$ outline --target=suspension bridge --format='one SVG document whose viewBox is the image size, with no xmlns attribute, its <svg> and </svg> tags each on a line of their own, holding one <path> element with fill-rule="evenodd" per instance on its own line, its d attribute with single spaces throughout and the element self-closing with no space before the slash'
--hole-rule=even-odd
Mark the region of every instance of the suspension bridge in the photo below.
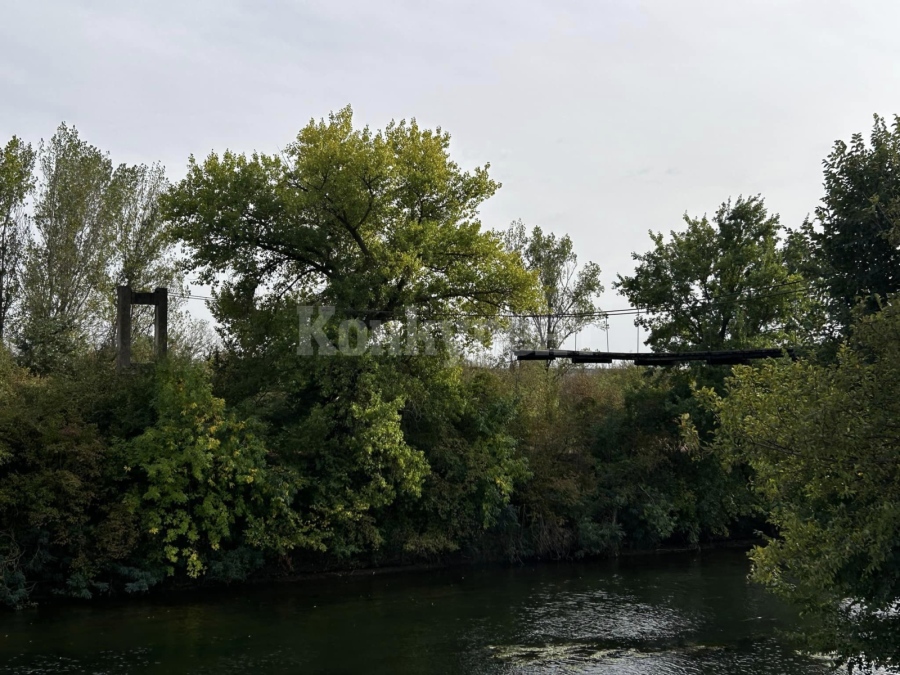
<svg viewBox="0 0 900 675">
<path fill-rule="evenodd" d="M 514 355 L 518 361 L 544 361 L 548 362 L 558 359 L 569 359 L 572 363 L 591 364 L 609 364 L 615 361 L 629 361 L 638 366 L 666 366 L 694 362 L 703 362 L 710 365 L 731 365 L 748 364 L 753 360 L 788 357 L 792 359 L 797 358 L 795 348 L 783 349 L 758 349 L 682 352 L 618 352 L 583 350 L 552 349 L 548 350 L 515 350 Z"/>
<path fill-rule="evenodd" d="M 607 351 L 568 349 L 538 349 L 514 350 L 513 355 L 517 361 L 543 361 L 548 363 L 558 359 L 565 359 L 577 364 L 610 364 L 614 362 L 631 362 L 637 366 L 670 366 L 688 363 L 704 363 L 710 365 L 733 365 L 748 364 L 755 360 L 774 358 L 798 358 L 796 348 L 741 349 L 735 350 L 673 352 L 621 352 L 609 351 L 607 346 Z M 173 297 L 188 300 L 212 301 L 213 297 L 189 293 L 169 294 L 166 288 L 158 288 L 152 293 L 132 292 L 130 288 L 122 286 L 117 289 L 119 296 L 118 320 L 120 324 L 118 334 L 122 336 L 130 336 L 130 304 L 156 304 L 156 339 L 158 352 L 164 354 L 166 350 L 167 297 Z M 613 316 L 641 315 L 641 308 L 630 307 L 614 310 L 552 315 L 555 318 L 594 318 L 606 320 Z M 545 318 L 551 315 L 493 314 L 454 314 L 453 318 L 471 318 L 476 317 L 495 318 L 499 316 L 514 318 Z M 121 366 L 127 366 L 130 361 L 130 337 L 123 337 L 119 349 Z M 766 289 L 769 295 L 780 295 L 797 292 L 803 289 L 783 289 L 778 286 L 794 286 L 799 282 L 790 282 Z M 736 298 L 717 298 L 705 304 L 712 305 L 722 302 L 734 302 Z M 640 346 L 640 327 L 636 324 L 638 331 L 638 349 Z"/>
</svg>

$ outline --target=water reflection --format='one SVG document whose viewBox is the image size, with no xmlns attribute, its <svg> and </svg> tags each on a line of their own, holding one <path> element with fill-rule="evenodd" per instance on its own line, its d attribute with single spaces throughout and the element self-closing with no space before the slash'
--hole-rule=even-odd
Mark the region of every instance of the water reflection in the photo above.
<svg viewBox="0 0 900 675">
<path fill-rule="evenodd" d="M 795 626 L 795 615 L 746 581 L 747 563 L 742 553 L 725 553 L 626 560 L 622 562 L 533 566 L 512 569 L 452 570 L 428 573 L 338 578 L 275 587 L 235 590 L 215 596 L 189 596 L 136 603 L 52 608 L 0 616 L 0 673 L 298 673 L 643 673 L 825 673 L 828 665 L 796 654 L 780 639 L 778 630 Z"/>
</svg>

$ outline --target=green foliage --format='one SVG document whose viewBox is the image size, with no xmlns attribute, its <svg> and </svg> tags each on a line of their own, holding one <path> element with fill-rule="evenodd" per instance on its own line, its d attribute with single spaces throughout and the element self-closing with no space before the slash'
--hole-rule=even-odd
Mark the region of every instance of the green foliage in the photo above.
<svg viewBox="0 0 900 675">
<path fill-rule="evenodd" d="M 78 585 L 78 580 L 92 577 L 97 569 L 97 561 L 114 555 L 113 537 L 105 537 L 105 545 L 97 546 L 96 535 L 109 535 L 117 515 L 109 505 L 110 494 L 104 490 L 103 475 L 106 469 L 104 446 L 95 429 L 85 421 L 71 392 L 51 381 L 36 378 L 14 365 L 5 351 L 0 351 L 0 525 L 0 558 L 3 562 L 4 587 L 0 592 L 8 603 L 19 605 L 25 601 L 30 587 L 26 577 L 49 575 L 61 586 Z"/>
<path fill-rule="evenodd" d="M 167 213 L 175 224 L 175 232 L 192 250 L 191 264 L 203 279 L 214 284 L 223 273 L 230 279 L 222 285 L 231 294 L 253 296 L 256 289 L 269 288 L 275 296 L 298 292 L 305 300 L 368 312 L 365 319 L 390 320 L 405 306 L 416 306 L 424 316 L 447 309 L 493 311 L 531 296 L 534 284 L 495 235 L 481 231 L 476 210 L 500 185 L 489 178 L 487 165 L 466 173 L 449 158 L 449 134 L 420 128 L 415 121 L 390 124 L 381 132 L 353 128 L 352 112 L 348 107 L 319 122 L 311 121 L 280 156 L 213 154 L 200 164 L 191 159 L 186 178 L 174 188 L 167 202 Z M 227 305 L 219 305 L 219 316 L 227 320 Z"/>
<path fill-rule="evenodd" d="M 598 427 L 595 451 L 598 477 L 597 493 L 591 501 L 591 518 L 607 527 L 620 525 L 623 543 L 640 548 L 655 546 L 669 539 L 694 546 L 704 539 L 727 537 L 731 525 L 751 512 L 752 502 L 742 470 L 725 471 L 715 458 L 684 442 L 681 431 L 682 419 L 695 420 L 707 436 L 711 426 L 691 391 L 691 382 L 686 373 L 664 371 L 649 374 L 625 388 L 622 407 L 607 411 Z"/>
<path fill-rule="evenodd" d="M 36 580 L 55 592 L 85 598 L 110 590 L 143 591 L 174 574 L 197 578 L 209 568 L 212 580 L 233 581 L 258 568 L 264 555 L 283 555 L 296 548 L 323 548 L 304 515 L 292 509 L 297 485 L 289 469 L 269 466 L 267 451 L 250 424 L 224 409 L 224 401 L 212 396 L 205 368 L 170 360 L 153 373 L 117 376 L 110 364 L 78 363 L 66 376 L 38 377 L 15 365 L 5 351 L 0 364 L 0 598 L 14 607 L 27 603 Z"/>
<path fill-rule="evenodd" d="M 189 322 L 183 311 L 183 301 L 178 297 L 183 289 L 183 279 L 178 268 L 178 261 L 173 252 L 174 242 L 169 231 L 169 223 L 163 219 L 160 208 L 160 199 L 169 186 L 163 166 L 157 165 L 117 166 L 107 189 L 115 215 L 109 233 L 110 240 L 104 258 L 103 298 L 99 301 L 98 320 L 106 330 L 101 339 L 111 343 L 114 338 L 115 314 L 115 286 L 129 285 L 135 290 L 152 290 L 158 287 L 167 287 L 169 291 L 169 334 L 176 351 L 184 342 L 183 330 Z M 141 348 L 152 334 L 153 308 L 148 306 L 134 306 L 132 310 L 132 337 L 135 355 L 139 360 Z M 193 341 L 200 337 L 195 334 L 188 338 Z"/>
<path fill-rule="evenodd" d="M 155 586 L 162 582 L 166 576 L 164 568 L 155 566 L 148 569 L 146 566 L 142 567 L 134 567 L 119 565 L 112 568 L 116 575 L 124 581 L 123 588 L 124 592 L 130 594 L 145 593 Z"/>
<path fill-rule="evenodd" d="M 849 145 L 839 140 L 824 163 L 824 180 L 825 194 L 816 213 L 817 228 L 809 228 L 808 237 L 812 246 L 813 259 L 832 300 L 829 308 L 832 320 L 846 333 L 850 327 L 853 309 L 862 297 L 869 312 L 878 309 L 877 297 L 900 291 L 900 181 L 900 118 L 896 118 L 889 128 L 884 119 L 876 115 L 868 145 L 861 134 L 854 134 Z"/>
<path fill-rule="evenodd" d="M 715 445 L 725 458 L 748 461 L 755 471 L 754 488 L 765 501 L 769 519 L 778 527 L 778 536 L 753 552 L 755 578 L 823 619 L 823 629 L 810 638 L 814 648 L 837 651 L 843 659 L 858 664 L 868 661 L 885 666 L 899 666 L 897 599 L 900 595 L 900 477 L 896 455 L 900 442 L 896 421 L 900 415 L 900 312 L 895 304 L 887 304 L 882 314 L 859 319 L 851 340 L 843 346 L 834 365 L 772 362 L 759 369 L 737 368 L 724 398 L 710 395 L 721 425 Z"/>
<path fill-rule="evenodd" d="M 297 471 L 303 483 L 295 506 L 314 515 L 331 551 L 341 557 L 380 547 L 383 538 L 376 524 L 373 510 L 392 504 L 399 494 L 419 495 L 428 466 L 423 454 L 408 444 L 401 430 L 401 410 L 404 404 L 403 387 L 393 387 L 389 381 L 394 373 L 371 358 L 327 358 L 316 364 L 306 389 L 288 401 L 292 412 L 278 411 L 279 415 L 296 415 L 292 421 L 285 423 L 272 442 L 280 457 Z"/>
<path fill-rule="evenodd" d="M 579 268 L 571 239 L 568 235 L 558 238 L 553 234 L 544 234 L 540 227 L 535 227 L 529 235 L 520 220 L 510 226 L 504 237 L 507 249 L 519 255 L 526 269 L 538 275 L 542 292 L 540 305 L 530 308 L 533 315 L 521 318 L 513 325 L 512 340 L 514 346 L 548 349 L 556 349 L 571 336 L 587 326 L 597 322 L 599 309 L 595 303 L 595 296 L 603 292 L 599 266 L 591 261 Z"/>
<path fill-rule="evenodd" d="M 94 321 L 105 273 L 105 263 L 116 213 L 115 197 L 110 187 L 113 179 L 113 166 L 108 156 L 81 139 L 76 130 L 63 124 L 46 145 L 42 142 L 39 154 L 40 178 L 34 212 L 35 236 L 27 252 L 22 288 L 23 322 L 18 328 L 17 344 L 27 362 L 39 372 L 51 372 L 78 345 L 88 340 L 101 329 Z"/>
<path fill-rule="evenodd" d="M 571 240 L 516 224 L 503 236 L 482 229 L 477 211 L 500 188 L 483 166 L 467 172 L 450 159 L 450 135 L 401 121 L 378 131 L 355 128 L 349 107 L 305 127 L 281 155 L 214 153 L 200 163 L 191 158 L 185 179 L 170 187 L 160 166 L 119 167 L 65 124 L 40 150 L 33 238 L 26 247 L 24 206 L 33 184 L 34 152 L 15 137 L 0 154 L 0 327 L 7 316 L 17 353 L 0 352 L 0 603 L 20 607 L 53 592 L 86 599 L 100 593 L 140 593 L 162 584 L 228 583 L 283 571 L 427 559 L 565 558 L 710 541 L 750 530 L 764 512 L 774 537 L 753 553 L 755 577 L 819 617 L 821 628 L 810 643 L 852 661 L 897 665 L 900 493 L 897 474 L 900 314 L 892 305 L 862 320 L 834 363 L 773 363 L 733 371 L 698 366 L 645 373 L 636 368 L 473 367 L 455 347 L 492 339 L 486 320 L 459 327 L 428 354 L 301 355 L 298 351 L 296 305 L 334 305 L 338 311 L 323 329 L 333 339 L 342 319 L 360 317 L 376 343 L 412 335 L 413 325 L 399 320 L 410 307 L 424 320 L 457 314 L 548 314 L 522 332 L 529 344 L 554 347 L 594 318 L 601 271 L 591 262 L 579 269 Z M 655 350 L 763 347 L 825 340 L 834 327 L 846 329 L 856 296 L 866 296 L 870 312 L 881 308 L 873 294 L 897 290 L 897 154 L 900 120 L 890 129 L 878 118 L 870 143 L 838 144 L 826 163 L 826 196 L 816 218 L 786 236 L 759 196 L 726 202 L 711 220 L 688 218 L 681 233 L 651 235 L 653 246 L 615 286 L 645 313 L 639 317 Z M 117 284 L 179 286 L 186 270 L 213 284 L 221 345 L 203 364 L 190 325 L 176 318 L 171 333 L 191 355 L 123 375 L 112 368 L 112 289 Z M 134 337 L 147 334 L 147 316 L 137 315 Z M 190 257 L 179 270 L 172 252 L 182 246 Z"/>
<path fill-rule="evenodd" d="M 136 290 L 150 290 L 161 285 L 178 290 L 182 284 L 173 253 L 174 244 L 159 208 L 160 196 L 168 185 L 161 165 L 114 166 L 108 155 L 81 138 L 75 128 L 62 124 L 48 142 L 41 144 L 38 156 L 38 177 L 32 176 L 34 152 L 15 138 L 7 147 L 3 183 L 10 183 L 0 201 L 0 213 L 6 210 L 0 226 L 0 274 L 0 287 L 15 290 L 18 297 L 9 332 L 21 362 L 40 374 L 57 373 L 74 364 L 80 354 L 114 343 L 115 285 L 129 283 Z M 136 357 L 140 357 L 152 324 L 152 308 L 136 307 L 132 323 Z M 171 293 L 169 329 L 176 351 L 186 322 L 176 293 Z M 26 238 L 21 203 L 34 185 L 36 190 L 33 212 L 34 236 Z"/>
<path fill-rule="evenodd" d="M 519 451 L 516 439 L 510 434 L 509 425 L 515 413 L 515 401 L 502 380 L 488 370 L 454 369 L 442 374 L 443 378 L 430 381 L 427 399 L 408 411 L 404 418 L 404 431 L 409 443 L 422 451 L 428 462 L 430 470 L 423 483 L 420 500 L 402 500 L 392 514 L 386 513 L 390 541 L 405 552 L 417 555 L 432 555 L 466 549 L 472 550 L 484 544 L 487 532 L 499 526 L 506 514 L 515 491 L 531 477 L 526 460 Z"/>
<path fill-rule="evenodd" d="M 28 221 L 24 209 L 26 201 L 34 186 L 32 173 L 35 160 L 35 154 L 30 145 L 15 136 L 0 150 L 0 342 L 4 339 L 5 328 L 13 306 L 18 299 L 22 261 L 28 238 Z"/>
<path fill-rule="evenodd" d="M 292 509 L 296 486 L 292 472 L 271 464 L 256 425 L 225 409 L 224 401 L 213 396 L 207 368 L 172 358 L 152 371 L 126 378 L 116 399 L 101 401 L 94 414 L 110 444 L 117 509 L 121 509 L 134 525 L 135 541 L 131 556 L 119 556 L 116 564 L 105 567 L 109 576 L 127 592 L 142 592 L 172 576 L 224 582 L 239 580 L 260 567 L 267 556 L 282 556 L 297 548 L 322 548 L 304 515 Z"/>
<path fill-rule="evenodd" d="M 570 556 L 580 551 L 607 554 L 614 552 L 616 548 L 599 545 L 592 536 L 595 528 L 590 521 L 590 500 L 596 489 L 597 479 L 592 449 L 597 424 L 608 411 L 618 409 L 622 404 L 622 387 L 636 371 L 568 368 L 548 369 L 536 363 L 519 363 L 515 373 L 515 387 L 519 404 L 515 430 L 532 473 L 531 479 L 520 488 L 515 500 L 520 509 L 523 532 L 522 554 L 558 559 Z"/>
<path fill-rule="evenodd" d="M 405 122 L 389 124 L 382 132 L 354 128 L 349 107 L 303 129 L 282 156 L 214 154 L 201 163 L 191 162 L 187 177 L 170 192 L 165 206 L 178 234 L 190 248 L 193 266 L 210 282 L 225 274 L 214 307 L 227 351 L 216 360 L 217 384 L 229 403 L 261 419 L 269 448 L 295 488 L 291 509 L 308 517 L 324 551 L 341 558 L 379 552 L 428 552 L 458 548 L 496 520 L 523 469 L 502 421 L 509 411 L 492 416 L 484 431 L 473 432 L 468 397 L 477 395 L 461 382 L 446 341 L 432 357 L 375 355 L 302 357 L 296 354 L 296 303 L 337 305 L 339 313 L 325 328 L 333 338 L 339 320 L 359 315 L 369 328 L 396 322 L 406 307 L 414 307 L 422 319 L 457 311 L 494 315 L 500 308 L 534 303 L 536 282 L 495 234 L 481 231 L 477 208 L 500 187 L 482 167 L 467 173 L 449 158 L 449 134 Z M 435 425 L 436 437 L 418 434 L 412 422 Z M 422 513 L 435 514 L 436 519 L 422 521 Z"/>
<path fill-rule="evenodd" d="M 690 372 L 643 373 L 637 368 L 598 369 L 572 368 L 547 369 L 535 363 L 520 365 L 515 379 L 519 392 L 519 414 L 514 427 L 532 475 L 520 488 L 513 498 L 521 513 L 522 540 L 519 544 L 520 554 L 555 558 L 591 555 L 614 555 L 625 549 L 645 549 L 665 545 L 692 545 L 729 536 L 732 528 L 742 529 L 754 505 L 743 470 L 725 471 L 716 458 L 682 439 L 683 418 L 696 419 L 706 439 L 712 426 L 711 416 L 700 408 L 692 392 Z"/>
<path fill-rule="evenodd" d="M 125 500 L 129 510 L 137 515 L 141 529 L 160 543 L 154 557 L 170 565 L 169 574 L 174 573 L 176 564 L 186 568 L 188 576 L 197 577 L 203 572 L 210 553 L 239 538 L 239 527 L 255 517 L 254 508 L 261 499 L 266 479 L 264 446 L 242 423 L 224 411 L 224 401 L 213 396 L 201 369 L 167 364 L 161 368 L 152 408 L 157 421 L 139 435 L 124 442 L 119 451 L 131 484 Z"/>
<path fill-rule="evenodd" d="M 786 264 L 784 247 L 779 246 L 780 225 L 777 217 L 769 215 L 760 196 L 723 203 L 712 220 L 683 217 L 688 227 L 684 232 L 672 232 L 668 244 L 661 234 L 650 233 L 655 248 L 644 254 L 632 254 L 637 263 L 634 276 L 618 278 L 614 285 L 633 305 L 647 312 L 638 318 L 638 324 L 650 331 L 647 343 L 656 351 L 673 351 L 691 349 L 731 349 L 789 345 L 795 342 L 802 318 L 808 310 L 804 307 L 805 290 L 802 278 Z"/>
</svg>

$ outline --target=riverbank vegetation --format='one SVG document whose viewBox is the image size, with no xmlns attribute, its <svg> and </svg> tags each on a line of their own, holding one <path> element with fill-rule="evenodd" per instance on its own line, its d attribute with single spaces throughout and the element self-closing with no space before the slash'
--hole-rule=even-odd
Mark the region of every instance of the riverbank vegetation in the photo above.
<svg viewBox="0 0 900 675">
<path fill-rule="evenodd" d="M 55 595 L 85 598 L 172 586 L 225 583 L 319 570 L 421 562 L 576 558 L 765 535 L 753 554 L 755 578 L 819 618 L 810 644 L 855 662 L 897 666 L 900 539 L 896 372 L 900 319 L 891 295 L 900 289 L 900 128 L 877 118 L 870 138 L 837 143 L 825 163 L 825 195 L 813 219 L 786 229 L 760 196 L 728 198 L 711 216 L 685 216 L 685 226 L 668 236 L 653 234 L 632 275 L 609 280 L 641 313 L 650 348 L 660 351 L 795 347 L 802 357 L 736 367 L 606 368 L 493 360 L 485 345 L 552 347 L 603 315 L 595 300 L 604 274 L 590 261 L 579 264 L 570 239 L 517 223 L 501 232 L 479 221 L 479 207 L 500 188 L 486 166 L 465 171 L 449 157 L 450 135 L 401 121 L 378 131 L 356 128 L 348 108 L 306 126 L 279 155 L 223 153 L 189 161 L 186 177 L 171 185 L 160 166 L 119 166 L 65 125 L 36 149 L 14 137 L 0 155 L 0 599 L 15 608 Z M 117 284 L 171 289 L 170 357 L 151 364 L 152 316 L 135 311 L 134 358 L 148 362 L 124 374 L 115 370 L 114 291 Z M 216 334 L 186 312 L 188 279 L 211 285 Z M 314 316 L 317 334 L 298 332 L 298 307 L 334 308 Z"/>
</svg>

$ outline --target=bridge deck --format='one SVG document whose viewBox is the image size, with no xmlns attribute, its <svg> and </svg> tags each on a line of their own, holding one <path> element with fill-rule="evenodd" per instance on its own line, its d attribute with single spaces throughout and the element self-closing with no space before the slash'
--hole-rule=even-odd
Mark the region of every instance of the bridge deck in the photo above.
<svg viewBox="0 0 900 675">
<path fill-rule="evenodd" d="M 793 347 L 784 349 L 760 349 L 742 350 L 654 353 L 608 352 L 584 350 L 517 350 L 513 353 L 519 361 L 531 360 L 550 361 L 561 358 L 569 359 L 574 363 L 611 363 L 615 361 L 632 361 L 635 365 L 660 366 L 691 362 L 705 362 L 711 365 L 724 365 L 745 364 L 757 359 L 789 357 L 796 358 Z"/>
</svg>

